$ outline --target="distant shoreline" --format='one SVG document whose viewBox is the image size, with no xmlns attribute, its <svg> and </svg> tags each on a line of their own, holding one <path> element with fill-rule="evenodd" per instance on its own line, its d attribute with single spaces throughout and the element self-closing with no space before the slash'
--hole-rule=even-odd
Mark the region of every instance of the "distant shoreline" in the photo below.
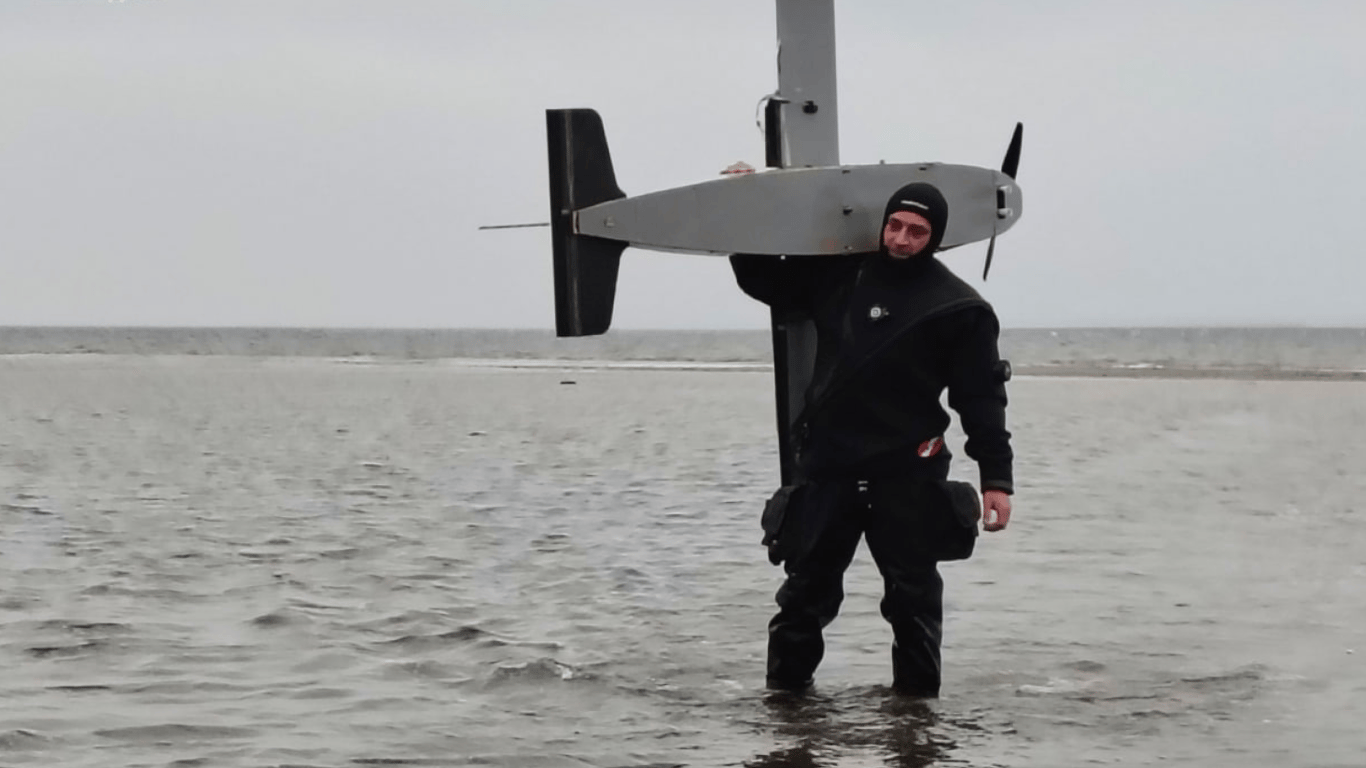
<svg viewBox="0 0 1366 768">
<path fill-rule="evenodd" d="M 165 352 L 54 351 L 0 353 L 0 362 L 23 360 L 157 359 L 287 361 L 359 366 L 444 366 L 472 369 L 563 371 L 599 371 L 753 372 L 770 373 L 773 367 L 771 363 L 756 361 L 708 361 L 653 359 L 623 359 L 619 360 L 521 357 L 475 358 L 467 357 L 407 358 L 378 355 L 298 355 Z M 1157 364 L 1117 364 L 1057 363 L 1015 365 L 1013 373 L 1018 377 L 1148 379 L 1192 380 L 1201 379 L 1256 381 L 1333 381 L 1366 382 L 1366 370 L 1280 368 L 1262 365 L 1205 367 Z"/>
<path fill-rule="evenodd" d="M 617 330 L 598 336 L 559 339 L 552 330 L 227 328 L 46 328 L 0 327 L 0 356 L 24 354 L 61 355 L 73 359 L 88 355 L 176 358 L 197 357 L 274 359 L 307 358 L 356 364 L 405 364 L 425 362 L 449 365 L 518 368 L 771 371 L 774 342 L 769 331 L 669 331 Z M 1366 329 L 1151 327 L 1147 328 L 1003 330 L 998 348 L 1021 376 L 1048 377 L 1203 379 L 1263 381 L 1366 381 Z"/>
<path fill-rule="evenodd" d="M 1315 381 L 1366 381 L 1366 370 L 1298 369 L 1281 369 L 1265 366 L 1227 367 L 1206 367 L 1147 365 L 1126 365 L 1108 366 L 1081 364 L 1014 365 L 1013 375 L 1029 377 L 1126 378 L 1188 379 Z M 518 369 L 577 370 L 609 369 L 614 370 L 689 370 L 723 372 L 771 372 L 773 367 L 770 363 L 746 362 L 710 362 L 654 360 L 623 360 L 617 361 L 546 359 L 535 360 L 499 359 L 453 359 L 444 361 L 467 367 Z"/>
</svg>

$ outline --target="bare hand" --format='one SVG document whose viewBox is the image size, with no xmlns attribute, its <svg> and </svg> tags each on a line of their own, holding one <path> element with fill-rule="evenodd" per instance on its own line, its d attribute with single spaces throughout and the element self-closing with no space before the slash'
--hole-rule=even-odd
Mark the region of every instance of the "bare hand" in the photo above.
<svg viewBox="0 0 1366 768">
<path fill-rule="evenodd" d="M 983 526 L 985 531 L 992 532 L 1003 530 L 1008 525 L 1011 514 L 1011 496 L 1000 490 L 985 490 L 983 494 Z"/>
</svg>

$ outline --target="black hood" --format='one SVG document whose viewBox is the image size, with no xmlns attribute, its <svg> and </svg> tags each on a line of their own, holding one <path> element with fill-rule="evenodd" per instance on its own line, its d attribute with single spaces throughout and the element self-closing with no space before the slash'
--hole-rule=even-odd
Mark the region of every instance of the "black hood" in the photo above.
<svg viewBox="0 0 1366 768">
<path fill-rule="evenodd" d="M 928 220 L 932 228 L 930 239 L 926 247 L 915 258 L 934 253 L 938 248 L 944 237 L 948 220 L 948 208 L 946 200 L 937 188 L 927 183 L 917 182 L 901 187 L 888 200 L 879 229 L 879 250 L 886 256 L 886 250 L 882 238 L 888 220 L 893 213 L 899 211 L 907 211 L 920 214 Z"/>
</svg>

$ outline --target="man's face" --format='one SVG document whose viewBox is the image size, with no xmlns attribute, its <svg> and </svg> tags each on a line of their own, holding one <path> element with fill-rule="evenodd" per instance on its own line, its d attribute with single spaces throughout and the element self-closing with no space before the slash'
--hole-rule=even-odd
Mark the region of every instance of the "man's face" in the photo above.
<svg viewBox="0 0 1366 768">
<path fill-rule="evenodd" d="M 889 218 L 882 234 L 883 241 L 890 256 L 900 259 L 909 258 L 921 252 L 929 242 L 932 232 L 931 224 L 923 215 L 909 211 L 896 211 Z"/>
</svg>

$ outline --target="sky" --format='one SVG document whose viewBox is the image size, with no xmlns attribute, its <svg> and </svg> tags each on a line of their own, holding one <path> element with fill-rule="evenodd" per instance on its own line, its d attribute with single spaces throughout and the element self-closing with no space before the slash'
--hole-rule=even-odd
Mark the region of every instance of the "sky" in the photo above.
<svg viewBox="0 0 1366 768">
<path fill-rule="evenodd" d="M 771 0 L 3 0 L 0 4 L 0 325 L 84 325 L 551 328 L 554 318 L 549 230 L 477 231 L 478 225 L 548 220 L 544 109 L 589 106 L 602 114 L 620 188 L 634 195 L 704 181 L 738 159 L 762 167 L 764 152 L 755 106 L 777 87 L 775 8 Z M 1142 2 L 835 0 L 842 163 L 936 161 L 998 167 L 1015 121 L 1026 124 L 1020 172 L 1025 215 L 999 242 L 989 282 L 980 279 L 984 242 L 945 253 L 944 262 L 984 293 L 1008 327 L 1228 325 L 1366 326 L 1366 179 L 1366 3 L 1150 0 Z M 768 311 L 738 292 L 725 258 L 627 250 L 622 261 L 614 328 L 764 328 Z"/>
</svg>

